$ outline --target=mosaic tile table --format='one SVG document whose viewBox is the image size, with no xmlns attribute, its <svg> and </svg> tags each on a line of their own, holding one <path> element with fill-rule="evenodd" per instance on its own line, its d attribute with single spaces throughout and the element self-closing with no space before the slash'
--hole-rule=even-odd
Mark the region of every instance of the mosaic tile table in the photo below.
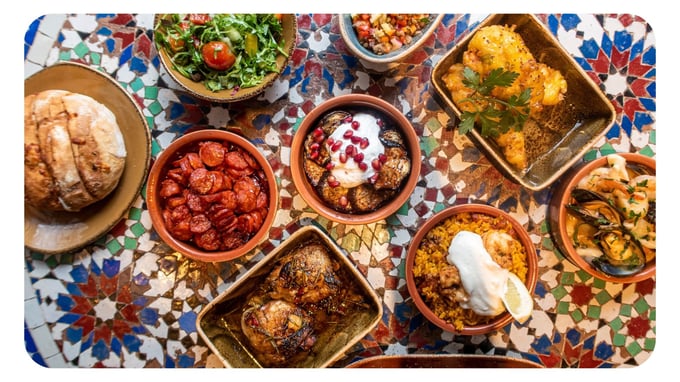
<svg viewBox="0 0 680 382">
<path fill-rule="evenodd" d="M 192 129 L 216 128 L 237 130 L 258 145 L 268 156 L 280 181 L 281 207 L 267 241 L 250 255 L 229 263 L 200 263 L 170 251 L 153 231 L 143 197 L 139 196 L 127 217 L 94 244 L 71 254 L 46 255 L 25 249 L 25 347 L 36 363 L 50 367 L 76 367 L 177 368 L 222 366 L 197 335 L 195 320 L 201 309 L 298 227 L 317 220 L 344 249 L 383 299 L 385 315 L 381 323 L 333 366 L 342 367 L 357 359 L 383 354 L 432 353 L 493 354 L 527 359 L 551 368 L 629 367 L 639 365 L 651 355 L 656 341 L 656 279 L 633 284 L 614 284 L 595 279 L 578 270 L 553 247 L 545 217 L 551 189 L 531 193 L 503 177 L 466 137 L 459 136 L 452 120 L 432 98 L 428 81 L 433 64 L 486 15 L 447 15 L 426 46 L 397 67 L 381 74 L 367 69 L 350 54 L 339 35 L 336 17 L 328 14 L 298 15 L 299 28 L 297 46 L 287 69 L 273 87 L 256 99 L 229 105 L 205 103 L 182 92 L 161 67 L 152 40 L 153 14 L 51 15 L 34 20 L 25 34 L 25 77 L 58 61 L 78 61 L 110 73 L 137 100 L 152 130 L 154 158 L 176 137 Z M 404 258 L 409 240 L 424 220 L 450 204 L 479 201 L 510 211 L 528 229 L 537 248 L 540 270 L 532 318 L 523 325 L 512 324 L 488 336 L 460 336 L 442 331 L 426 321 L 409 298 L 404 277 Z M 313 107 L 329 97 L 352 92 L 379 95 L 402 110 L 420 134 L 423 163 L 420 183 L 407 204 L 389 219 L 365 226 L 346 226 L 326 221 L 313 212 L 298 194 L 289 176 L 289 146 L 297 124 Z M 562 15 L 539 16 L 612 101 L 618 113 L 614 127 L 585 159 L 613 152 L 636 151 L 655 157 L 655 37 L 646 21 L 632 15 Z"/>
</svg>

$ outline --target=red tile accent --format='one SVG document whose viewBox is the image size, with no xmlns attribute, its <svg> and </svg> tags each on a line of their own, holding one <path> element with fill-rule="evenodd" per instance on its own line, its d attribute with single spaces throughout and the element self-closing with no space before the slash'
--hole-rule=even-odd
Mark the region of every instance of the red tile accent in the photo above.
<svg viewBox="0 0 680 382">
<path fill-rule="evenodd" d="M 644 317 L 639 316 L 637 317 L 633 317 L 627 324 L 628 334 L 635 338 L 645 338 L 647 335 L 647 333 L 650 329 L 650 323 L 648 319 Z"/>
<path fill-rule="evenodd" d="M 593 294 L 590 286 L 582 285 L 574 285 L 572 291 L 569 293 L 572 298 L 572 302 L 577 305 L 583 306 L 588 304 L 591 301 Z"/>
</svg>

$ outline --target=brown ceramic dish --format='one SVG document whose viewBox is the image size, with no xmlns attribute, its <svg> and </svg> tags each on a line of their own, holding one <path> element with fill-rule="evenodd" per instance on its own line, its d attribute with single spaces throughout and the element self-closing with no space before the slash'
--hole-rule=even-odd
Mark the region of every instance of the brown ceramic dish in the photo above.
<svg viewBox="0 0 680 382">
<path fill-rule="evenodd" d="M 310 242 L 320 242 L 328 249 L 329 257 L 339 263 L 338 274 L 344 274 L 347 287 L 357 290 L 366 304 L 357 304 L 355 309 L 349 310 L 342 320 L 327 323 L 322 331 L 314 333 L 317 339 L 309 354 L 282 367 L 293 368 L 323 368 L 331 365 L 340 358 L 378 324 L 382 317 L 383 310 L 380 298 L 365 278 L 349 259 L 342 249 L 323 231 L 314 225 L 300 227 L 226 290 L 209 303 L 198 315 L 196 325 L 198 333 L 210 349 L 226 367 L 237 368 L 255 368 L 262 367 L 241 328 L 240 322 L 242 313 L 246 306 L 247 296 L 261 286 L 266 277 L 274 270 L 279 259 L 288 254 L 293 250 Z"/>
<path fill-rule="evenodd" d="M 569 170 L 560 181 L 555 184 L 549 205 L 548 216 L 550 227 L 551 235 L 556 244 L 557 248 L 568 260 L 590 275 L 603 280 L 616 283 L 629 283 L 638 282 L 655 276 L 656 266 L 655 259 L 646 263 L 643 269 L 636 273 L 625 276 L 613 276 L 605 273 L 596 268 L 577 253 L 567 231 L 567 222 L 568 213 L 565 206 L 571 201 L 571 192 L 584 177 L 595 169 L 607 166 L 607 157 L 601 157 L 591 161 L 583 163 Z M 640 166 L 650 170 L 651 174 L 656 174 L 656 163 L 655 159 L 636 153 L 618 153 L 629 165 Z"/>
<path fill-rule="evenodd" d="M 291 149 L 290 164 L 293 181 L 299 193 L 312 209 L 321 215 L 333 221 L 351 225 L 372 223 L 388 217 L 398 210 L 408 199 L 414 190 L 420 174 L 421 162 L 419 139 L 413 127 L 403 114 L 392 105 L 379 98 L 364 94 L 349 94 L 331 98 L 319 105 L 306 115 L 300 124 L 293 138 Z M 333 111 L 345 111 L 354 109 L 376 112 L 391 120 L 392 124 L 399 130 L 404 140 L 407 152 L 411 165 L 410 172 L 403 181 L 400 189 L 394 197 L 375 210 L 363 213 L 343 213 L 326 204 L 319 196 L 306 174 L 304 167 L 304 143 L 307 136 L 314 130 L 321 119 Z"/>
<path fill-rule="evenodd" d="M 146 178 L 151 156 L 151 137 L 145 118 L 135 100 L 115 80 L 105 73 L 82 64 L 69 62 L 60 62 L 44 69 L 25 79 L 24 86 L 24 96 L 51 89 L 61 89 L 90 96 L 106 106 L 113 112 L 123 135 L 127 154 L 124 171 L 116 189 L 104 199 L 87 207 L 76 213 L 39 211 L 26 205 L 24 211 L 24 244 L 29 249 L 48 254 L 64 253 L 77 250 L 95 241 L 104 235 L 120 221 L 124 218 L 137 199 Z"/>
<path fill-rule="evenodd" d="M 256 96 L 265 91 L 280 75 L 286 67 L 296 45 L 297 31 L 297 20 L 295 14 L 284 14 L 282 18 L 282 37 L 284 40 L 284 46 L 283 51 L 287 52 L 286 55 L 279 53 L 276 60 L 278 71 L 266 75 L 261 83 L 257 86 L 237 89 L 227 89 L 215 92 L 207 89 L 203 82 L 196 82 L 184 76 L 175 70 L 169 56 L 165 50 L 162 48 L 159 52 L 160 61 L 164 68 L 170 76 L 182 89 L 199 98 L 212 102 L 225 103 L 242 101 Z M 157 14 L 154 19 L 154 25 L 157 26 L 162 18 L 168 16 L 164 14 Z"/>
<path fill-rule="evenodd" d="M 526 230 L 513 218 L 507 213 L 497 208 L 488 205 L 471 203 L 451 206 L 437 213 L 426 221 L 424 225 L 419 228 L 409 246 L 406 258 L 405 275 L 409 293 L 419 311 L 430 321 L 443 330 L 457 334 L 468 335 L 485 334 L 499 329 L 512 322 L 513 318 L 507 311 L 497 316 L 487 323 L 471 326 L 466 326 L 461 330 L 457 330 L 452 323 L 446 321 L 437 316 L 426 303 L 420 294 L 416 285 L 416 281 L 413 273 L 417 249 L 425 236 L 429 231 L 448 218 L 463 213 L 476 213 L 483 214 L 493 217 L 500 217 L 509 222 L 515 232 L 516 236 L 523 245 L 527 255 L 527 272 L 525 284 L 530 293 L 534 291 L 538 277 L 538 266 L 535 248 Z"/>
<path fill-rule="evenodd" d="M 270 229 L 273 223 L 278 203 L 278 191 L 276 178 L 270 164 L 260 150 L 248 140 L 234 133 L 222 130 L 208 129 L 191 132 L 179 137 L 168 146 L 156 159 L 149 174 L 146 193 L 146 202 L 154 228 L 163 241 L 175 250 L 193 259 L 208 262 L 218 262 L 232 260 L 248 253 L 268 237 Z M 200 248 L 192 241 L 180 240 L 173 235 L 165 225 L 162 213 L 165 203 L 160 195 L 162 183 L 175 160 L 188 152 L 197 152 L 199 143 L 208 141 L 213 141 L 228 145 L 233 145 L 242 149 L 253 157 L 261 168 L 265 178 L 268 195 L 268 211 L 259 229 L 247 242 L 240 247 L 228 250 L 217 250 L 213 251 Z"/>
<path fill-rule="evenodd" d="M 558 109 L 553 109 L 550 120 L 539 121 L 545 128 L 540 136 L 526 136 L 526 142 L 535 146 L 535 159 L 531 160 L 526 169 L 521 171 L 515 168 L 507 161 L 498 145 L 490 139 L 482 136 L 477 128 L 468 133 L 472 140 L 487 156 L 490 161 L 507 177 L 533 191 L 544 189 L 557 179 L 583 156 L 612 126 L 616 113 L 613 106 L 600 89 L 545 26 L 536 16 L 527 14 L 493 14 L 483 21 L 439 60 L 433 69 L 431 78 L 436 98 L 447 112 L 456 118 L 460 118 L 462 112 L 453 101 L 442 77 L 453 64 L 462 62 L 462 57 L 468 46 L 470 40 L 479 29 L 491 25 L 516 25 L 515 31 L 520 34 L 529 50 L 538 61 L 560 71 L 567 81 L 568 90 Z M 546 131 L 558 131 L 560 134 L 547 134 Z"/>
<path fill-rule="evenodd" d="M 411 354 L 407 355 L 392 355 L 378 356 L 366 358 L 348 365 L 349 368 L 544 368 L 540 364 L 528 360 L 506 356 L 493 355 L 443 354 Z"/>
</svg>

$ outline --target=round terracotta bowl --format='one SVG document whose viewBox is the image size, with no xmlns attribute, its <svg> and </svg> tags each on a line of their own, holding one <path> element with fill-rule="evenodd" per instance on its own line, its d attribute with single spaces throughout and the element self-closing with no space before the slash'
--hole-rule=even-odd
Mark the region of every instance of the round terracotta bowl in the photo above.
<svg viewBox="0 0 680 382">
<path fill-rule="evenodd" d="M 549 205 L 548 218 L 551 234 L 557 248 L 568 260 L 590 275 L 603 280 L 616 283 L 631 283 L 641 281 L 654 276 L 656 272 L 656 264 L 655 260 L 646 263 L 645 267 L 637 273 L 627 276 L 612 276 L 601 271 L 594 267 L 576 252 L 574 245 L 567 232 L 566 224 L 568 213 L 565 206 L 571 202 L 571 192 L 584 177 L 595 169 L 607 166 L 607 157 L 603 156 L 592 161 L 583 163 L 570 169 L 560 181 L 555 184 Z M 636 153 L 617 153 L 626 160 L 626 164 L 641 166 L 650 170 L 652 174 L 656 174 L 656 163 L 655 159 Z"/>
<path fill-rule="evenodd" d="M 348 94 L 331 98 L 316 107 L 304 117 L 295 134 L 291 145 L 290 162 L 291 173 L 294 184 L 300 194 L 307 204 L 319 214 L 335 222 L 353 225 L 368 224 L 387 218 L 398 210 L 409 198 L 414 190 L 420 174 L 421 162 L 419 139 L 412 125 L 402 112 L 392 105 L 382 99 L 364 94 Z M 403 183 L 400 192 L 392 199 L 385 203 L 378 209 L 365 213 L 347 213 L 341 212 L 327 205 L 318 195 L 308 178 L 303 168 L 304 144 L 305 139 L 317 125 L 318 121 L 332 110 L 362 109 L 375 111 L 390 119 L 401 131 L 411 162 L 410 173 Z"/>
<path fill-rule="evenodd" d="M 227 131 L 212 129 L 207 129 L 188 133 L 176 139 L 165 150 L 161 152 L 151 168 L 147 181 L 146 192 L 146 202 L 153 226 L 161 239 L 173 249 L 193 259 L 208 262 L 219 262 L 231 260 L 246 254 L 252 250 L 268 237 L 270 229 L 274 220 L 278 204 L 278 191 L 276 179 L 273 171 L 265 156 L 256 146 L 246 139 L 236 134 Z M 228 250 L 205 250 L 196 245 L 193 239 L 187 240 L 181 240 L 172 235 L 166 226 L 162 212 L 166 205 L 165 199 L 160 196 L 163 180 L 167 178 L 168 171 L 174 167 L 173 162 L 190 152 L 198 152 L 199 142 L 213 141 L 227 145 L 238 146 L 253 157 L 264 173 L 268 195 L 268 212 L 259 229 L 242 245 L 236 248 Z"/>
<path fill-rule="evenodd" d="M 502 328 L 513 321 L 513 317 L 507 312 L 502 313 L 487 323 L 471 326 L 466 326 L 459 330 L 451 323 L 437 316 L 422 298 L 417 287 L 413 272 L 417 250 L 426 234 L 446 219 L 462 213 L 468 213 L 483 214 L 494 217 L 500 217 L 510 223 L 515 233 L 515 237 L 523 244 L 527 255 L 527 272 L 525 284 L 530 293 L 534 292 L 538 277 L 538 265 L 536 251 L 528 233 L 519 222 L 504 211 L 489 205 L 471 203 L 451 206 L 437 213 L 426 221 L 424 225 L 418 229 L 409 246 L 406 258 L 405 274 L 409 293 L 419 311 L 431 322 L 445 331 L 463 335 L 472 335 L 485 334 Z"/>
<path fill-rule="evenodd" d="M 173 68 L 173 64 L 170 57 L 165 49 L 159 49 L 159 56 L 161 64 L 169 75 L 181 88 L 194 96 L 211 102 L 222 103 L 226 103 L 242 101 L 256 96 L 265 91 L 277 79 L 287 66 L 290 58 L 296 45 L 297 31 L 297 20 L 295 14 L 284 14 L 282 17 L 282 37 L 284 40 L 283 50 L 286 54 L 279 53 L 276 59 L 276 64 L 278 71 L 267 74 L 263 79 L 261 83 L 255 86 L 236 89 L 228 89 L 217 91 L 213 91 L 207 88 L 203 82 L 194 81 L 186 77 Z M 158 30 L 161 20 L 169 16 L 169 14 L 157 14 L 154 19 L 154 24 L 156 27 L 155 33 L 163 33 Z"/>
</svg>

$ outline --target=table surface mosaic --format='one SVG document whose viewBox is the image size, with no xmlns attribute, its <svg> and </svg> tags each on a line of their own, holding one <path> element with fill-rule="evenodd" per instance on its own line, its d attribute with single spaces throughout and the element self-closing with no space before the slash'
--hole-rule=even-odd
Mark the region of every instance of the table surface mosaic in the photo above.
<svg viewBox="0 0 680 382">
<path fill-rule="evenodd" d="M 46 255 L 25 249 L 24 348 L 36 364 L 54 368 L 185 368 L 222 366 L 197 334 L 196 318 L 200 310 L 298 227 L 316 221 L 339 243 L 382 298 L 385 316 L 376 327 L 332 366 L 341 368 L 358 359 L 385 354 L 438 353 L 504 355 L 533 361 L 550 368 L 603 368 L 639 366 L 652 355 L 656 339 L 656 278 L 633 284 L 609 283 L 586 275 L 564 258 L 553 246 L 546 216 L 551 189 L 532 192 L 505 178 L 466 137 L 458 135 L 454 121 L 433 98 L 429 78 L 434 63 L 487 15 L 447 14 L 426 45 L 395 68 L 380 73 L 366 68 L 348 51 L 340 35 L 335 14 L 298 14 L 297 44 L 288 66 L 277 82 L 258 98 L 233 104 L 213 104 L 185 95 L 161 67 L 152 39 L 153 14 L 52 14 L 36 19 L 25 33 L 24 65 L 26 77 L 59 61 L 78 61 L 102 70 L 118 81 L 137 100 L 151 130 L 153 158 L 174 139 L 190 130 L 207 128 L 230 129 L 245 135 L 267 155 L 280 182 L 280 208 L 267 241 L 247 256 L 227 263 L 200 263 L 168 249 L 154 231 L 141 193 L 125 218 L 97 242 L 70 254 Z M 404 276 L 404 260 L 409 240 L 424 221 L 446 206 L 473 201 L 490 204 L 511 212 L 527 229 L 537 249 L 539 275 L 532 318 L 524 324 L 512 323 L 489 335 L 461 336 L 445 332 L 428 322 L 418 311 L 409 296 Z M 342 225 L 325 220 L 308 207 L 292 183 L 289 166 L 289 148 L 296 125 L 316 105 L 328 98 L 349 93 L 366 93 L 379 96 L 403 111 L 421 137 L 422 167 L 420 180 L 409 201 L 390 218 L 368 225 Z M 610 132 L 586 156 L 586 160 L 612 152 L 639 152 L 656 157 L 655 106 L 656 53 L 654 32 L 644 19 L 628 14 L 546 14 L 538 16 L 614 104 L 618 116 Z"/>
</svg>

